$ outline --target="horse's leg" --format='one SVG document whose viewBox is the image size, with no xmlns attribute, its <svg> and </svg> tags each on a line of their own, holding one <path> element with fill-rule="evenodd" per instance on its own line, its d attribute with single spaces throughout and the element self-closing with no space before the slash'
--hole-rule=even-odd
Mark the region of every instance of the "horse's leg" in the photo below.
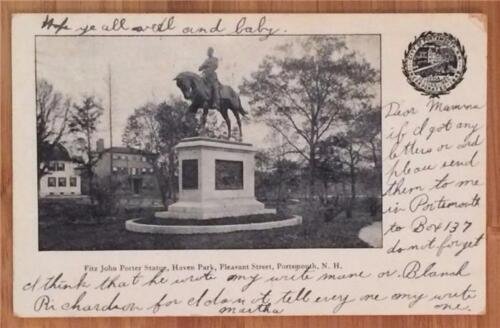
<svg viewBox="0 0 500 328">
<path fill-rule="evenodd" d="M 194 126 L 192 127 L 196 129 L 196 132 L 199 132 L 199 128 L 198 123 L 196 120 L 196 115 L 198 108 L 197 104 L 193 103 L 191 103 L 187 110 L 185 115 L 186 117 L 187 122 L 190 126 L 191 124 Z"/>
<path fill-rule="evenodd" d="M 231 123 L 230 119 L 228 115 L 227 108 L 223 107 L 225 108 L 221 108 L 220 112 L 224 119 L 226 123 L 228 131 L 227 139 L 229 140 L 231 137 Z"/>
<path fill-rule="evenodd" d="M 242 129 L 240 116 L 237 110 L 236 110 L 234 111 L 233 112 L 233 113 L 237 121 L 238 126 L 239 130 L 239 141 L 242 141 Z"/>
<path fill-rule="evenodd" d="M 187 111 L 187 115 L 190 117 L 194 117 L 196 115 L 197 109 L 198 108 L 196 104 L 192 103 L 189 107 Z"/>
<path fill-rule="evenodd" d="M 208 104 L 205 103 L 204 107 L 203 108 L 203 113 L 201 119 L 201 131 L 202 136 L 206 136 L 206 126 L 208 110 Z"/>
</svg>

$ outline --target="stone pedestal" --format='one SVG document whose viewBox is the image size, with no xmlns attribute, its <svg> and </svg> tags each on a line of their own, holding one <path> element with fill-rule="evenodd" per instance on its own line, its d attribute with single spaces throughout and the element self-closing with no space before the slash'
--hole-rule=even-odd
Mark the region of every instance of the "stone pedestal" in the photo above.
<svg viewBox="0 0 500 328">
<path fill-rule="evenodd" d="M 158 212 L 154 215 L 159 218 L 198 219 L 205 219 L 251 215 L 256 214 L 276 214 L 275 209 L 265 209 L 264 204 L 256 200 L 254 192 L 254 183 L 255 167 L 254 160 L 255 150 L 251 144 L 235 142 L 209 138 L 198 137 L 184 139 L 176 146 L 179 162 L 179 201 L 169 206 L 168 212 Z"/>
</svg>

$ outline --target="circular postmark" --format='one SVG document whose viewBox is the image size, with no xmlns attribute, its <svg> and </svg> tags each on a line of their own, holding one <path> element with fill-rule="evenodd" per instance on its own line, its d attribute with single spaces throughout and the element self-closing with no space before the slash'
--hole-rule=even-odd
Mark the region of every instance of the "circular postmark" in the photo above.
<svg viewBox="0 0 500 328">
<path fill-rule="evenodd" d="M 405 52 L 403 62 L 403 72 L 406 77 L 409 84 L 422 93 L 431 97 L 438 97 L 441 95 L 447 94 L 461 82 L 466 71 L 466 65 L 467 59 L 464 48 L 454 36 L 448 33 L 424 32 L 413 41 Z"/>
</svg>

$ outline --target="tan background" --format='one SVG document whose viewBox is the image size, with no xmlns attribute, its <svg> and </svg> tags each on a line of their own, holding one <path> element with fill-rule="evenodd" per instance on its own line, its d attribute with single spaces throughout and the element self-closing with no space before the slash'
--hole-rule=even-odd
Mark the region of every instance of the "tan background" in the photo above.
<svg viewBox="0 0 500 328">
<path fill-rule="evenodd" d="M 0 115 L 1 202 L 0 231 L 1 235 L 0 252 L 1 256 L 0 269 L 1 290 L 0 307 L 0 328 L 28 327 L 69 328 L 90 327 L 94 328 L 109 327 L 145 327 L 152 328 L 163 327 L 182 328 L 215 327 L 248 328 L 252 327 L 289 328 L 303 327 L 308 328 L 344 327 L 395 328 L 405 327 L 432 328 L 500 327 L 500 223 L 500 216 L 497 205 L 500 201 L 500 186 L 497 186 L 497 177 L 500 173 L 500 166 L 496 164 L 496 158 L 500 159 L 500 142 L 498 128 L 500 128 L 499 97 L 500 93 L 498 80 L 500 76 L 500 2 L 453 1 L 427 2 L 377 1 L 355 2 L 290 2 L 286 1 L 207 2 L 99 1 L 37 1 L 31 2 L 20 1 L 16 2 L 1 2 L 0 7 L 0 22 L 1 26 L 0 53 L 1 70 L 0 91 L 1 110 Z M 151 12 L 297 12 L 381 12 L 460 12 L 483 13 L 488 16 L 488 168 L 487 180 L 488 194 L 487 202 L 488 220 L 487 250 L 488 254 L 488 297 L 487 314 L 483 316 L 440 316 L 312 317 L 252 317 L 222 318 L 218 317 L 194 318 L 94 318 L 68 319 L 20 319 L 13 316 L 12 309 L 12 181 L 11 142 L 12 131 L 11 116 L 10 15 L 16 12 L 128 12 L 132 13 Z"/>
</svg>

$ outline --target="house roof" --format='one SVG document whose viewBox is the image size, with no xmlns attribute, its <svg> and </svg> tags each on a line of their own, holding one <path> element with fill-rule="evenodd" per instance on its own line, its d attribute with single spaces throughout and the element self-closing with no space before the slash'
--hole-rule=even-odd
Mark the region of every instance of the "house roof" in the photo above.
<svg viewBox="0 0 500 328">
<path fill-rule="evenodd" d="M 51 151 L 46 154 L 47 156 L 47 160 L 50 161 L 72 161 L 72 159 L 68 151 L 65 147 L 60 144 L 55 144 Z"/>
<path fill-rule="evenodd" d="M 107 148 L 102 151 L 102 153 L 110 152 L 113 153 L 127 154 L 140 155 L 150 156 L 154 156 L 157 154 L 148 151 L 130 147 L 110 147 L 112 148 Z"/>
</svg>

